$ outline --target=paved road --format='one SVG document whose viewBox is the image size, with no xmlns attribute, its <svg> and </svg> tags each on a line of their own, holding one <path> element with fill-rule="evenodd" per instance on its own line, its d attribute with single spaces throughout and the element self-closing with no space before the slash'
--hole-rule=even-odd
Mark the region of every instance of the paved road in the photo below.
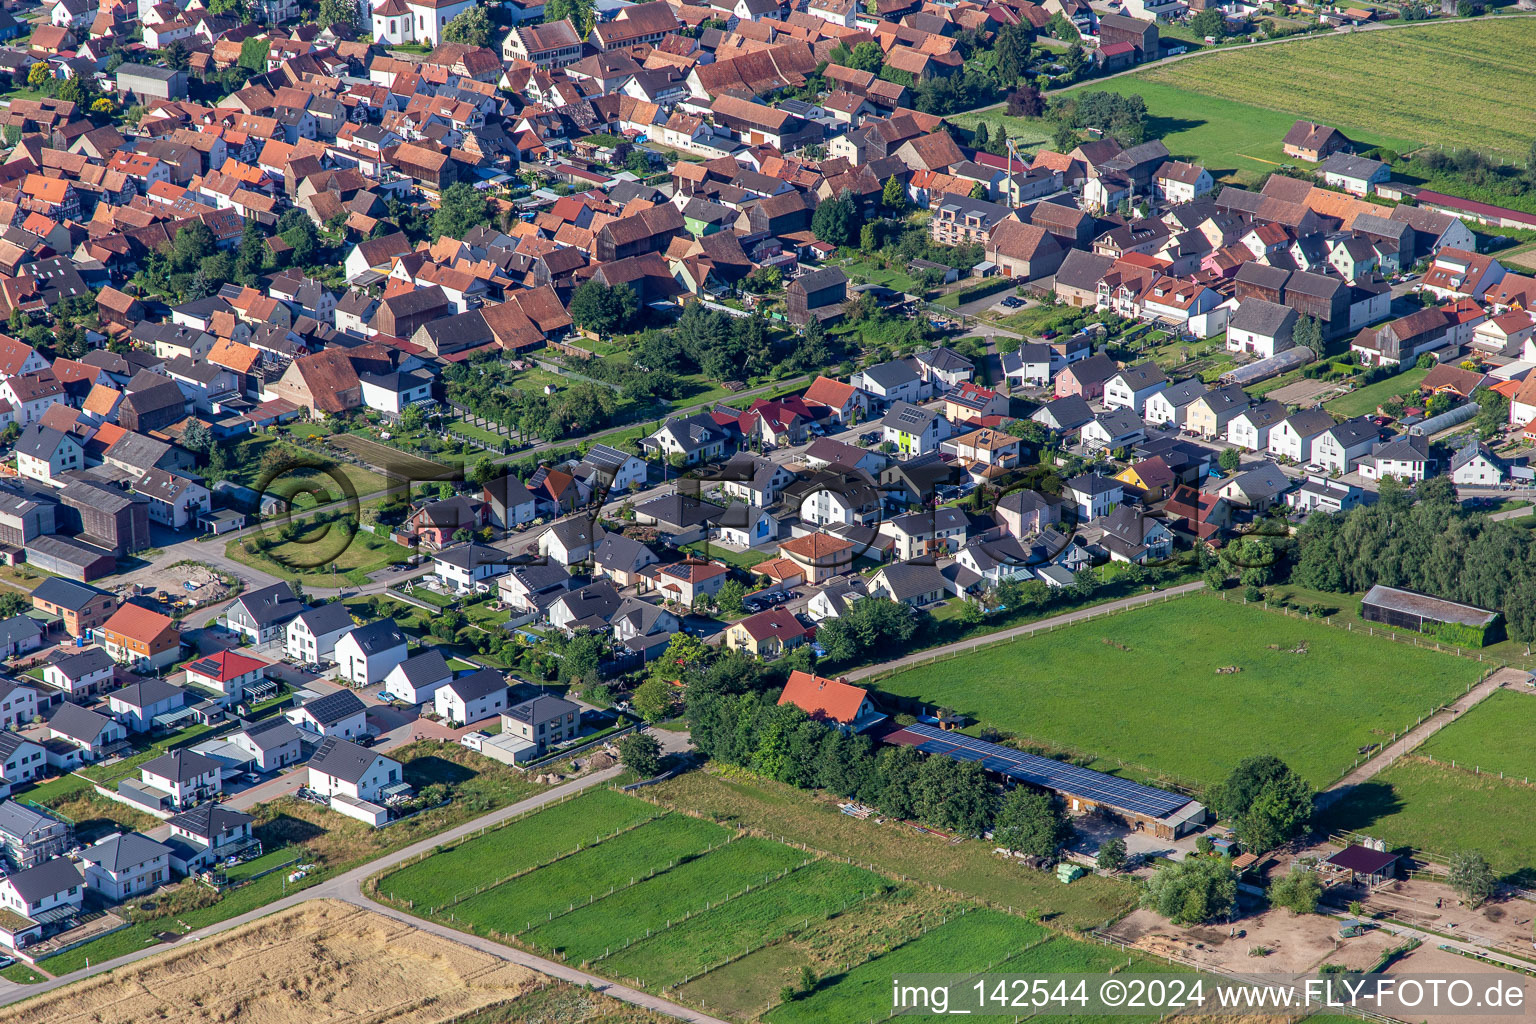
<svg viewBox="0 0 1536 1024">
<path fill-rule="evenodd" d="M 1332 786 L 1318 795 L 1316 801 L 1318 809 L 1325 808 L 1349 793 L 1352 789 L 1376 776 L 1466 711 L 1480 703 L 1503 686 L 1521 684 L 1527 679 L 1527 673 L 1508 668 L 1497 671 L 1471 689 L 1446 709 L 1425 720 L 1366 762 L 1348 773 Z"/>
<path fill-rule="evenodd" d="M 1041 619 L 1030 623 L 966 640 L 918 652 L 896 660 L 847 672 L 847 678 L 852 680 L 928 662 L 942 656 L 950 656 L 1010 638 L 1030 634 L 1036 631 L 1087 620 L 1117 611 L 1163 600 L 1171 596 L 1189 593 L 1205 586 L 1204 581 L 1192 581 L 1168 589 L 1121 599 Z"/>
<path fill-rule="evenodd" d="M 617 999 L 698 1024 L 724 1024 L 711 1017 L 644 993 L 521 951 L 447 929 L 375 904 L 361 894 L 361 883 L 368 877 L 435 847 L 585 789 L 608 782 L 623 770 L 616 766 L 566 783 L 374 860 L 362 866 L 256 910 L 191 932 L 172 947 L 157 945 L 35 985 L 20 985 L 0 980 L 0 1006 L 14 1003 L 120 967 L 186 946 L 307 901 L 317 899 L 339 899 L 395 918 L 497 955 L 550 976 L 592 987 Z"/>
</svg>

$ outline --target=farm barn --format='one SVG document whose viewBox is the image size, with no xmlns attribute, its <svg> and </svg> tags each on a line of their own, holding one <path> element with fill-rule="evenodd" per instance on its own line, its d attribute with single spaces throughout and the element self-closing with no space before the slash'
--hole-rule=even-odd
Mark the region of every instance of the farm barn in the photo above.
<svg viewBox="0 0 1536 1024">
<path fill-rule="evenodd" d="M 1060 795 L 1072 811 L 1088 811 L 1102 807 L 1122 817 L 1137 831 L 1150 831 L 1159 838 L 1174 839 L 1206 821 L 1206 807 L 1188 797 L 1077 766 L 915 722 L 884 737 L 884 742 L 913 746 L 925 754 L 945 756 L 961 761 L 980 761 L 989 772 L 1013 781 L 1024 782 Z"/>
<path fill-rule="evenodd" d="M 1497 635 L 1499 614 L 1496 612 L 1403 589 L 1376 585 L 1362 599 L 1361 615 L 1364 620 L 1404 629 L 1428 633 L 1444 632 L 1446 627 L 1458 627 L 1481 636 L 1481 643 L 1494 642 L 1502 637 Z"/>
</svg>

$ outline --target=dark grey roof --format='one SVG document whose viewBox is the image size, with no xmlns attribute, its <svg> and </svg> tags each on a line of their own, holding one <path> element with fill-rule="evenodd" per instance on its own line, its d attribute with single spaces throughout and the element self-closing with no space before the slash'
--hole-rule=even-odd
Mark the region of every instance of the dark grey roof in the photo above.
<svg viewBox="0 0 1536 1024">
<path fill-rule="evenodd" d="M 449 689 L 463 700 L 467 701 L 485 697 L 507 688 L 506 680 L 499 671 L 487 668 L 483 668 L 464 676 L 453 680 L 444 688 Z"/>
<path fill-rule="evenodd" d="M 11 874 L 7 880 L 26 903 L 31 904 L 82 885 L 84 880 L 79 870 L 66 858 L 56 857 L 33 867 Z"/>
<path fill-rule="evenodd" d="M 237 827 L 253 822 L 254 818 L 250 815 L 216 802 L 208 802 L 169 818 L 169 824 L 206 840 Z"/>
<path fill-rule="evenodd" d="M 1152 360 L 1134 365 L 1125 367 L 1117 372 L 1113 377 L 1121 379 L 1134 391 L 1139 391 L 1167 381 L 1167 377 Z"/>
<path fill-rule="evenodd" d="M 54 708 L 48 719 L 48 724 L 50 729 L 76 740 L 91 743 L 97 739 L 104 728 L 112 723 L 112 719 L 67 701 Z"/>
<path fill-rule="evenodd" d="M 1250 298 L 1243 301 L 1231 318 L 1229 328 L 1253 333 L 1265 337 L 1289 336 L 1289 328 L 1297 318 L 1297 312 L 1291 307 L 1256 298 Z"/>
<path fill-rule="evenodd" d="M 945 591 L 945 581 L 942 574 L 932 563 L 910 562 L 898 562 L 883 567 L 878 574 L 884 578 L 887 587 L 897 600 L 904 600 L 937 591 Z"/>
<path fill-rule="evenodd" d="M 917 372 L 906 360 L 893 360 L 863 369 L 862 376 L 885 389 L 891 389 L 906 383 L 919 379 Z"/>
<path fill-rule="evenodd" d="M 407 640 L 392 618 L 387 617 L 359 627 L 346 634 L 344 638 L 351 638 L 365 655 L 373 655 L 406 644 Z"/>
<path fill-rule="evenodd" d="M 938 413 L 905 401 L 897 401 L 881 421 L 881 425 L 910 433 L 920 433 L 926 430 L 933 421 L 939 418 Z"/>
<path fill-rule="evenodd" d="M 110 836 L 81 852 L 82 859 L 113 873 L 121 872 L 169 854 L 169 847 L 136 832 Z"/>
<path fill-rule="evenodd" d="M 1031 418 L 1039 420 L 1042 414 L 1046 415 L 1063 430 L 1070 430 L 1079 427 L 1093 419 L 1093 412 L 1087 401 L 1079 395 L 1069 395 L 1049 402 L 1034 413 Z"/>
<path fill-rule="evenodd" d="M 298 615 L 296 619 L 302 621 L 312 634 L 317 636 L 337 630 L 351 628 L 354 624 L 350 614 L 345 605 L 339 602 L 335 602 L 310 609 Z"/>
<path fill-rule="evenodd" d="M 291 743 L 302 742 L 303 736 L 299 729 L 282 717 L 274 717 L 261 722 L 247 724 L 243 731 L 253 745 L 262 750 L 272 750 Z"/>
<path fill-rule="evenodd" d="M 633 508 L 636 513 L 650 517 L 663 526 L 693 527 L 716 519 L 725 510 L 720 506 L 703 500 L 695 496 L 674 492 L 653 498 Z"/>
<path fill-rule="evenodd" d="M 1301 410 L 1286 419 L 1290 428 L 1303 438 L 1315 436 L 1333 427 L 1335 422 L 1332 416 L 1319 406 L 1309 409 Z"/>
<path fill-rule="evenodd" d="M 328 725 L 366 710 L 366 705 L 351 690 L 343 689 L 314 699 L 302 706 L 302 710 L 322 725 Z"/>
<path fill-rule="evenodd" d="M 402 662 L 397 668 L 408 682 L 415 686 L 450 678 L 453 673 L 439 649 L 433 648 L 424 651 Z"/>
<path fill-rule="evenodd" d="M 1167 402 L 1176 408 L 1184 406 L 1203 396 L 1208 390 L 1207 385 L 1198 378 L 1190 378 L 1171 384 L 1160 393 L 1162 400 Z"/>
<path fill-rule="evenodd" d="M 60 446 L 69 442 L 71 438 L 63 432 L 50 427 L 43 426 L 39 423 L 32 423 L 15 442 L 15 451 L 47 461 Z"/>
<path fill-rule="evenodd" d="M 1379 427 L 1366 416 L 1339 422 L 1329 431 L 1341 445 L 1346 449 L 1377 438 L 1380 433 Z"/>
<path fill-rule="evenodd" d="M 217 772 L 220 768 L 220 762 L 196 752 L 187 750 L 176 750 L 153 759 L 141 766 L 141 771 L 180 783 L 184 783 L 206 773 Z"/>
<path fill-rule="evenodd" d="M 30 640 L 40 640 L 44 631 L 41 621 L 24 614 L 0 621 L 0 646 L 6 646 Z"/>
<path fill-rule="evenodd" d="M 505 565 L 509 556 L 499 549 L 470 541 L 438 551 L 434 556 L 434 560 L 459 568 L 469 570 L 488 565 Z"/>
<path fill-rule="evenodd" d="M 287 582 L 279 582 L 246 593 L 237 600 L 259 628 L 289 621 L 304 610 L 303 603 L 298 600 Z"/>
<path fill-rule="evenodd" d="M 1343 152 L 1334 152 L 1319 163 L 1314 172 L 1319 175 L 1330 173 L 1367 181 L 1388 166 L 1383 162 Z"/>
<path fill-rule="evenodd" d="M 0 835 L 17 840 L 23 840 L 34 833 L 61 823 L 60 820 L 36 808 L 22 804 L 15 800 L 6 800 L 0 803 Z"/>
<path fill-rule="evenodd" d="M 579 705 L 564 699 L 548 695 L 541 695 L 522 702 L 507 710 L 505 714 L 517 720 L 533 725 L 559 718 L 572 713 L 580 713 Z"/>
<path fill-rule="evenodd" d="M 1123 490 L 1123 485 L 1120 481 L 1108 479 L 1096 474 L 1082 474 L 1068 480 L 1065 485 L 1072 490 L 1093 495 L 1108 493 L 1117 490 Z"/>
<path fill-rule="evenodd" d="M 110 698 L 127 704 L 132 707 L 141 709 L 170 698 L 186 694 L 183 689 L 162 679 L 150 678 L 114 691 L 110 694 Z"/>
<path fill-rule="evenodd" d="M 656 559 L 654 553 L 642 542 L 618 533 L 608 533 L 598 547 L 593 556 L 594 564 L 609 569 L 627 572 L 635 571 Z"/>
<path fill-rule="evenodd" d="M 325 774 L 353 783 L 360 782 L 377 757 L 383 756 L 348 740 L 331 737 L 323 740 L 318 746 L 307 764 L 310 768 Z"/>
<path fill-rule="evenodd" d="M 1114 264 L 1115 260 L 1111 257 L 1098 255 L 1084 250 L 1074 249 L 1069 250 L 1054 278 L 1057 284 L 1081 290 L 1094 290 L 1105 274 Z"/>
</svg>

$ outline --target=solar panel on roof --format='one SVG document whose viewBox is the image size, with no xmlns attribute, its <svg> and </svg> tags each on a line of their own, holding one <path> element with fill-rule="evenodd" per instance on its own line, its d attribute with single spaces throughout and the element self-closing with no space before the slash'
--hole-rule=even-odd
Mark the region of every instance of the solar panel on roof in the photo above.
<svg viewBox="0 0 1536 1024">
<path fill-rule="evenodd" d="M 916 748 L 927 754 L 937 754 L 965 761 L 980 761 L 987 770 L 1049 789 L 1062 791 L 1095 802 L 1154 818 L 1166 817 L 1190 802 L 1188 797 L 1056 760 L 1022 752 L 990 742 L 916 723 L 906 727 L 905 731 L 922 739 Z"/>
</svg>

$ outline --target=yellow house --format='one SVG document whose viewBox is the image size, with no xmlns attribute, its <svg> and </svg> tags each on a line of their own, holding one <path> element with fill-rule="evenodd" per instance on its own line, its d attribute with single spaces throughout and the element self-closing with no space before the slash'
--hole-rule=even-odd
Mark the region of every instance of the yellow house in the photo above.
<svg viewBox="0 0 1536 1024">
<path fill-rule="evenodd" d="M 1115 475 L 1115 479 L 1125 484 L 1128 489 L 1135 489 L 1146 500 L 1150 502 L 1160 501 L 1168 496 L 1178 481 L 1166 462 L 1159 455 L 1134 464 Z"/>
<path fill-rule="evenodd" d="M 787 651 L 804 643 L 814 634 L 814 627 L 805 626 L 787 609 L 778 606 L 731 624 L 726 633 L 725 642 L 728 649 L 745 651 L 757 657 L 767 659 L 776 658 Z"/>
</svg>

